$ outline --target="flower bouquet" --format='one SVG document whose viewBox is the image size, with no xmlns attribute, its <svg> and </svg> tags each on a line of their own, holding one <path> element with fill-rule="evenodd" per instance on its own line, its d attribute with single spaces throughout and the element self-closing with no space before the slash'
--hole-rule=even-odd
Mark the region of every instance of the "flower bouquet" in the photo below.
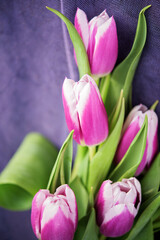
<svg viewBox="0 0 160 240">
<path fill-rule="evenodd" d="M 160 179 L 160 155 L 158 151 L 158 119 L 155 111 L 158 101 L 148 108 L 141 103 L 132 109 L 132 80 L 146 41 L 147 27 L 144 13 L 151 6 L 147 6 L 140 11 L 134 42 L 130 53 L 119 65 L 114 68 L 118 53 L 118 41 L 116 24 L 113 16 L 109 17 L 105 10 L 99 15 L 89 21 L 84 11 L 78 8 L 75 17 L 75 26 L 61 13 L 54 9 L 48 7 L 46 8 L 61 18 L 66 25 L 74 48 L 74 53 L 79 72 L 80 80 L 76 82 L 66 77 L 62 87 L 62 97 L 66 121 L 70 133 L 58 153 L 54 145 L 41 135 L 37 133 L 28 134 L 19 148 L 0 176 L 0 206 L 12 210 L 21 210 L 31 209 L 31 225 L 37 238 L 43 240 L 94 240 L 110 238 L 131 240 L 136 239 L 154 239 L 154 233 L 160 231 L 160 195 L 159 191 Z M 73 138 L 77 143 L 77 152 L 72 165 L 73 155 Z"/>
</svg>

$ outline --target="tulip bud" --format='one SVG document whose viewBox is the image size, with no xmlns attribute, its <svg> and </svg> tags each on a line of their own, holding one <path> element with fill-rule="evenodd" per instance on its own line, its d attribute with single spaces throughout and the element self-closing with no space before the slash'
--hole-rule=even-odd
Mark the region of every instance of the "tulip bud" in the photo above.
<svg viewBox="0 0 160 240">
<path fill-rule="evenodd" d="M 54 194 L 50 194 L 49 190 L 41 190 L 34 196 L 32 204 L 31 217 L 31 222 L 33 230 L 37 238 L 43 240 L 60 240 L 64 239 L 69 240 L 73 240 L 75 230 L 76 230 L 78 219 L 78 215 L 76 199 L 74 193 L 68 185 L 63 185 L 58 188 Z"/>
<path fill-rule="evenodd" d="M 94 75 L 98 75 L 98 77 L 103 76 L 111 72 L 116 62 L 118 53 L 118 44 L 116 24 L 114 19 L 112 15 L 111 19 L 107 14 L 105 9 L 100 15 L 95 17 L 88 23 L 87 17 L 85 13 L 85 12 L 78 8 L 75 17 L 75 27 L 79 34 L 82 39 L 85 46 L 90 64 L 91 72 Z"/>
<path fill-rule="evenodd" d="M 146 106 L 145 106 L 141 104 L 139 105 L 134 107 L 130 113 L 129 114 L 125 122 L 124 126 L 122 130 L 122 137 L 119 144 L 115 159 L 116 163 L 119 163 L 127 151 L 130 145 L 139 131 L 143 124 L 146 114 L 148 118 L 148 124 L 147 141 L 145 151 L 141 162 L 137 169 L 135 176 L 136 175 L 137 176 L 143 171 L 145 167 L 149 167 L 154 157 L 158 150 L 158 119 L 156 113 L 152 110 L 148 110 Z"/>
<path fill-rule="evenodd" d="M 84 75 L 79 82 L 74 82 L 73 80 L 65 78 L 62 89 L 62 95 L 65 114 L 66 120 L 68 127 L 69 131 L 74 130 L 73 138 L 80 144 L 89 146 L 94 145 L 100 144 L 102 142 L 107 138 L 108 134 L 108 120 L 107 115 L 100 93 L 98 88 L 94 80 L 88 75 Z"/>
<path fill-rule="evenodd" d="M 109 237 L 118 237 L 123 235 L 129 231 L 133 225 L 134 219 L 137 214 L 141 201 L 141 187 L 139 182 L 135 177 L 128 179 L 123 179 L 122 182 L 117 182 L 112 184 L 112 181 L 108 180 L 104 181 L 100 188 L 99 192 L 97 196 L 95 207 L 96 209 L 96 213 L 97 223 L 100 227 L 100 231 L 104 236 Z"/>
</svg>

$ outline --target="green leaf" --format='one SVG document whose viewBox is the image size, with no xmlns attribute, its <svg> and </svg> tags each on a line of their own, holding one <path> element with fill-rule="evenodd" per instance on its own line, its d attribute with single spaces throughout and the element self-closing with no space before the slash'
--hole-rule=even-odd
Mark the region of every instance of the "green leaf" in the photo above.
<svg viewBox="0 0 160 240">
<path fill-rule="evenodd" d="M 160 220 L 160 207 L 153 216 L 152 221 L 153 219 L 153 222 L 158 220 L 159 222 Z"/>
<path fill-rule="evenodd" d="M 154 231 L 158 231 L 158 228 L 160 231 L 160 206 L 155 213 L 152 218 Z"/>
<path fill-rule="evenodd" d="M 67 138 L 63 144 L 59 152 L 55 163 L 51 173 L 47 187 L 51 192 L 54 192 L 56 188 L 59 175 L 60 172 L 60 176 L 61 184 L 69 184 L 71 171 L 71 165 L 72 159 L 73 145 L 72 147 L 73 133 L 75 131 L 71 131 Z M 66 170 L 65 168 L 66 166 Z"/>
<path fill-rule="evenodd" d="M 160 206 L 160 192 L 148 206 L 147 206 L 138 219 L 136 223 L 132 229 L 127 239 L 128 240 L 134 240 L 135 238 L 137 239 L 139 238 L 136 238 L 139 233 L 140 235 L 140 233 L 145 226 L 150 220 L 154 214 Z"/>
<path fill-rule="evenodd" d="M 71 179 L 73 180 L 75 177 L 79 176 L 84 184 L 86 184 L 88 175 L 88 164 L 89 160 L 88 147 L 84 147 L 80 145 L 77 145 L 77 150 L 76 157 L 75 159 L 73 168 L 72 173 Z"/>
<path fill-rule="evenodd" d="M 146 199 L 150 197 L 156 193 L 157 193 L 159 188 L 160 182 L 160 153 L 159 153 L 154 161 L 151 166 L 147 173 L 145 174 L 141 181 L 141 185 L 142 189 L 143 199 Z"/>
<path fill-rule="evenodd" d="M 25 210 L 30 208 L 33 197 L 39 189 L 43 189 L 46 188 L 51 171 L 56 159 L 58 152 L 56 148 L 45 138 L 41 135 L 37 133 L 31 133 L 26 136 L 19 148 L 3 171 L 0 176 L 0 206 L 12 210 Z"/>
<path fill-rule="evenodd" d="M 99 91 L 100 89 L 101 96 L 104 103 L 106 102 L 106 100 L 109 88 L 111 75 L 109 73 L 108 75 L 104 77 L 101 79 L 100 87 Z"/>
<path fill-rule="evenodd" d="M 98 240 L 97 232 L 97 228 L 95 216 L 95 212 L 94 208 L 93 208 L 89 218 L 89 219 L 88 221 L 88 217 L 84 217 L 78 224 L 78 228 L 75 234 L 74 240 Z"/>
<path fill-rule="evenodd" d="M 45 7 L 49 10 L 54 13 L 60 18 L 61 18 L 66 25 L 72 42 L 75 50 L 78 66 L 80 78 L 84 75 L 87 74 L 91 75 L 90 67 L 89 63 L 88 58 L 85 47 L 81 38 L 74 26 L 70 21 L 70 20 L 66 18 L 63 14 L 56 10 L 52 8 L 48 7 Z"/>
<path fill-rule="evenodd" d="M 80 219 L 86 215 L 88 206 L 88 195 L 87 191 L 84 186 L 79 177 L 76 177 L 70 184 L 71 189 L 74 191 L 77 203 L 78 209 L 78 219 Z"/>
<path fill-rule="evenodd" d="M 156 108 L 159 103 L 159 100 L 156 100 L 150 108 L 150 110 L 154 110 L 154 112 Z"/>
<path fill-rule="evenodd" d="M 109 179 L 113 180 L 114 181 L 122 180 L 124 178 L 128 178 L 134 176 L 135 173 L 143 157 L 144 152 L 145 150 L 147 135 L 148 121 L 146 116 L 143 124 L 140 130 L 132 142 L 129 148 L 123 158 L 117 166 L 113 171 L 109 177 Z"/>
<path fill-rule="evenodd" d="M 102 146 L 102 147 L 99 148 L 97 153 L 94 156 L 90 164 L 89 171 L 88 187 L 89 191 L 93 188 L 93 192 L 96 193 L 101 184 L 105 179 L 109 170 L 116 151 L 119 141 L 122 127 L 124 119 L 125 110 L 124 103 L 124 98 L 122 101 L 121 108 L 118 120 L 113 130 L 107 139 Z"/>
<path fill-rule="evenodd" d="M 117 105 L 110 116 L 109 121 L 109 127 L 111 133 L 114 128 L 117 122 L 121 108 L 123 97 L 123 91 L 122 89 L 120 95 Z"/>
<path fill-rule="evenodd" d="M 61 184 L 69 184 L 71 175 L 72 162 L 73 152 L 73 132 L 71 132 L 70 136 L 69 134 L 68 142 L 66 144 L 65 150 L 61 152 L 61 157 L 63 158 L 61 168 L 60 170 Z"/>
<path fill-rule="evenodd" d="M 139 16 L 136 33 L 133 45 L 131 50 L 129 54 L 122 63 L 121 63 L 116 67 L 111 76 L 109 89 L 106 101 L 106 109 L 109 116 L 115 106 L 117 101 L 118 100 L 121 89 L 125 90 L 124 91 L 124 95 L 126 106 L 128 106 L 128 100 L 131 86 L 134 75 L 143 49 L 146 41 L 147 29 L 146 21 L 144 13 L 146 9 L 147 9 L 151 6 L 149 5 L 142 9 L 139 15 Z"/>
<path fill-rule="evenodd" d="M 144 227 L 140 232 L 134 239 L 135 240 L 146 240 L 144 239 L 148 240 L 146 239 L 150 240 L 154 240 L 153 230 L 152 221 L 150 220 Z"/>
</svg>

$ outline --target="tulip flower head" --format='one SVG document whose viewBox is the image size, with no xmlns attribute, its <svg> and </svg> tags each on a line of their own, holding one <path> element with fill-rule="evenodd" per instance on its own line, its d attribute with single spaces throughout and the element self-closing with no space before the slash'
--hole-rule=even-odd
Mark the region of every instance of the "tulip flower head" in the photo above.
<svg viewBox="0 0 160 240">
<path fill-rule="evenodd" d="M 97 196 L 95 207 L 96 209 L 97 223 L 100 227 L 100 231 L 104 236 L 109 237 L 118 237 L 123 235 L 129 231 L 133 225 L 134 219 L 137 214 L 141 201 L 141 187 L 139 181 L 135 178 L 128 179 L 124 179 L 120 182 L 113 183 L 109 180 L 104 181 L 100 188 L 99 192 Z"/>
<path fill-rule="evenodd" d="M 141 104 L 139 105 L 134 107 L 132 111 L 129 114 L 125 122 L 124 126 L 122 130 L 122 137 L 119 144 L 115 159 L 116 163 L 119 163 L 127 151 L 130 145 L 139 131 L 143 124 L 146 114 L 148 118 L 148 124 L 147 141 L 145 151 L 141 162 L 137 169 L 135 176 L 136 175 L 137 176 L 143 171 L 145 167 L 149 167 L 150 166 L 153 159 L 158 150 L 158 118 L 156 114 L 153 110 L 148 110 L 146 106 L 145 106 Z"/>
<path fill-rule="evenodd" d="M 116 24 L 113 15 L 110 19 L 105 9 L 99 16 L 95 17 L 88 22 L 85 12 L 78 8 L 75 17 L 75 27 L 83 41 L 84 44 L 87 52 L 91 70 L 92 75 L 98 75 L 98 77 L 103 76 L 111 72 L 116 62 L 118 53 L 118 44 Z"/>
<path fill-rule="evenodd" d="M 34 196 L 32 204 L 31 218 L 31 222 L 33 230 L 37 238 L 43 240 L 60 240 L 64 239 L 69 240 L 73 240 L 74 234 L 77 226 L 78 218 L 78 213 L 76 200 L 75 196 L 73 192 L 68 185 L 63 185 L 58 188 L 54 194 L 50 194 L 49 190 L 41 190 Z"/>
<path fill-rule="evenodd" d="M 108 135 L 108 120 L 107 115 L 100 93 L 98 88 L 94 80 L 88 75 L 84 75 L 79 82 L 74 82 L 73 80 L 65 78 L 62 89 L 62 95 L 65 114 L 66 120 L 69 130 L 69 131 L 74 130 L 73 138 L 80 144 L 89 146 L 94 145 L 98 145 L 106 139 Z"/>
</svg>

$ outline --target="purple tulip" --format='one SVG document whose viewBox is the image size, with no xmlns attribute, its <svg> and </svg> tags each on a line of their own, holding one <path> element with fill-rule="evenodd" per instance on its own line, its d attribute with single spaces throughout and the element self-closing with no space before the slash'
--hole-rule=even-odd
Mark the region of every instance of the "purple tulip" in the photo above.
<svg viewBox="0 0 160 240">
<path fill-rule="evenodd" d="M 116 24 L 114 19 L 113 16 L 109 18 L 109 17 L 105 10 L 98 16 L 95 17 L 88 22 L 85 12 L 78 8 L 75 17 L 75 27 L 83 41 L 84 44 L 87 52 L 90 64 L 92 74 L 94 75 L 103 76 L 111 72 L 116 62 L 118 53 L 118 44 Z"/>
<path fill-rule="evenodd" d="M 32 204 L 31 217 L 31 222 L 33 230 L 37 238 L 39 238 L 42 240 L 62 240 L 64 239 L 69 240 L 73 240 L 74 234 L 77 226 L 78 218 L 78 213 L 76 199 L 74 193 L 68 185 L 63 185 L 58 187 L 55 193 L 51 195 L 48 190 L 41 190 L 34 196 Z"/>
<path fill-rule="evenodd" d="M 153 110 L 148 110 L 146 106 L 145 106 L 141 104 L 139 105 L 134 107 L 130 113 L 129 114 L 125 122 L 124 126 L 122 130 L 122 137 L 119 144 L 115 159 L 116 163 L 119 163 L 127 151 L 130 145 L 142 126 L 146 115 L 147 115 L 148 119 L 148 124 L 147 141 L 145 151 L 141 162 L 137 169 L 135 176 L 136 175 L 137 176 L 143 171 L 145 167 L 149 167 L 158 150 L 158 118 L 156 114 Z"/>
<path fill-rule="evenodd" d="M 97 223 L 100 227 L 100 231 L 104 236 L 109 237 L 118 237 L 123 235 L 129 231 L 133 225 L 134 219 L 137 214 L 141 201 L 141 187 L 139 182 L 135 177 L 128 179 L 123 179 L 122 182 L 117 182 L 112 184 L 112 181 L 108 180 L 104 181 L 100 188 L 99 192 L 97 196 L 95 207 L 96 211 Z"/>
<path fill-rule="evenodd" d="M 84 75 L 79 82 L 74 82 L 73 80 L 65 78 L 62 89 L 62 95 L 65 114 L 66 120 L 69 130 L 69 131 L 74 130 L 73 138 L 80 144 L 89 146 L 94 145 L 98 145 L 106 139 L 108 135 L 108 120 L 107 115 L 100 93 L 98 88 L 94 80 L 88 75 Z"/>
</svg>

